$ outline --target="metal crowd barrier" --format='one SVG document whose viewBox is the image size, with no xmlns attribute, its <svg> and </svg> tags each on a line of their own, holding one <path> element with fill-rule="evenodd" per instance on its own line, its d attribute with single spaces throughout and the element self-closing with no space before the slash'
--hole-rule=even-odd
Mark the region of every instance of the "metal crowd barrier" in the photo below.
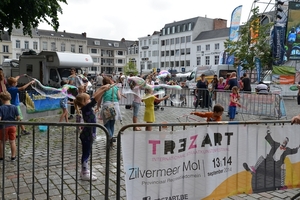
<svg viewBox="0 0 300 200">
<path fill-rule="evenodd" d="M 243 114 L 262 116 L 279 119 L 286 117 L 285 108 L 284 103 L 282 98 L 279 94 L 269 93 L 264 94 L 240 92 L 240 97 L 239 102 L 242 106 L 241 107 L 237 107 L 237 112 Z M 213 103 L 217 103 L 223 105 L 225 111 L 228 111 L 228 107 L 230 100 L 230 95 L 231 91 L 225 91 L 215 90 L 215 102 Z"/>
<path fill-rule="evenodd" d="M 157 132 L 157 134 L 166 134 L 166 132 L 162 131 L 166 125 L 169 127 L 168 132 L 168 134 L 176 134 L 175 130 L 187 130 L 188 128 L 200 126 L 221 125 L 227 125 L 229 130 L 229 126 L 234 125 L 240 125 L 244 127 L 246 125 L 261 125 L 270 126 L 274 125 L 282 126 L 285 124 L 289 124 L 292 122 L 289 120 L 262 120 L 258 121 L 237 121 L 205 122 L 189 123 L 191 122 L 185 123 L 170 123 L 166 124 L 160 123 L 156 123 L 150 124 L 150 126 L 154 127 L 158 127 L 159 131 L 161 131 L 162 132 Z M 116 189 L 116 199 L 122 199 L 126 198 L 126 197 L 123 190 L 121 193 L 121 188 L 125 188 L 124 182 L 125 172 L 121 170 L 123 170 L 123 161 L 121 153 L 121 145 L 122 147 L 121 139 L 124 133 L 125 135 L 127 130 L 128 131 L 132 131 L 135 127 L 144 127 L 149 126 L 149 124 L 145 123 L 140 123 L 142 124 L 129 124 L 122 127 L 119 132 L 117 138 L 117 174 L 116 180 L 117 178 Z M 257 133 L 253 133 L 256 134 L 260 134 L 258 131 Z M 298 193 L 295 197 L 300 195 Z M 136 132 L 137 134 L 140 132 Z M 133 144 L 135 144 L 134 142 L 133 140 Z M 139 141 L 134 141 L 137 142 Z"/>
<path fill-rule="evenodd" d="M 15 162 L 7 161 L 8 157 L 10 158 L 10 150 L 8 142 L 3 147 L 3 160 L 0 166 L 2 173 L 0 176 L 0 193 L 1 199 L 66 199 L 96 199 L 104 196 L 106 200 L 111 199 L 109 178 L 110 172 L 110 155 L 109 134 L 106 128 L 99 124 L 85 123 L 84 126 L 97 128 L 99 138 L 99 131 L 104 132 L 105 137 L 103 143 L 99 145 L 99 141 L 94 142 L 91 152 L 89 161 L 90 171 L 100 170 L 96 174 L 98 181 L 81 181 L 79 176 L 81 164 L 81 144 L 79 136 L 83 123 L 65 123 L 29 122 L 13 122 L 13 124 L 16 124 L 19 135 L 16 140 L 17 152 L 17 158 Z M 32 135 L 20 136 L 20 125 L 27 125 L 27 130 L 32 127 Z M 0 125 L 11 124 L 12 122 L 0 121 Z M 104 181 L 104 187 L 99 184 L 99 179 L 102 185 Z M 100 154 L 105 151 L 105 155 Z M 102 152 L 98 151 L 102 148 Z"/>
</svg>

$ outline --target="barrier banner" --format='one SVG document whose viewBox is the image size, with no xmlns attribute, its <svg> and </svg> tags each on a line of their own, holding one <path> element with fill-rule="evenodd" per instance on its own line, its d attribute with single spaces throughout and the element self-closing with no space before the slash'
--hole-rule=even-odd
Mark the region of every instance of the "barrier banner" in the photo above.
<svg viewBox="0 0 300 200">
<path fill-rule="evenodd" d="M 275 122 L 269 125 L 222 124 L 218 125 L 201 126 L 173 132 L 140 132 L 125 131 L 122 137 L 122 147 L 127 199 L 144 200 L 168 200 L 201 199 L 208 200 L 225 198 L 229 196 L 245 193 L 255 193 L 279 189 L 291 188 L 300 186 L 300 156 L 299 152 L 300 134 L 295 134 L 300 126 L 287 124 L 283 125 L 274 125 Z"/>
</svg>

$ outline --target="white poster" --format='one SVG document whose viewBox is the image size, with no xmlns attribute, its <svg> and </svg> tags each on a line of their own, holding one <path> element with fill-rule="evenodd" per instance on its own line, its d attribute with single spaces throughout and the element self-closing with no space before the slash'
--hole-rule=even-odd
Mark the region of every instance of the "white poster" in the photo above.
<svg viewBox="0 0 300 200">
<path fill-rule="evenodd" d="M 295 134 L 298 126 L 288 124 L 283 126 L 271 124 L 273 125 L 220 125 L 200 126 L 181 131 L 171 132 L 125 132 L 122 136 L 122 147 L 125 175 L 126 190 L 128 199 L 143 200 L 165 200 L 174 199 L 178 200 L 189 199 L 218 199 L 241 193 L 253 193 L 271 190 L 291 188 L 300 182 L 300 156 L 298 152 L 300 141 L 299 134 Z"/>
</svg>

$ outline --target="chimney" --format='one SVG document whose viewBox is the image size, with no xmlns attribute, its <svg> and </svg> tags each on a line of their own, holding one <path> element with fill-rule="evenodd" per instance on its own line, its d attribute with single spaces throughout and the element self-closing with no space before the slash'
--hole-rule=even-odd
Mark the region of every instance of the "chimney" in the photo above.
<svg viewBox="0 0 300 200">
<path fill-rule="evenodd" d="M 86 32 L 83 32 L 82 34 L 85 38 L 86 36 Z"/>
<path fill-rule="evenodd" d="M 227 26 L 227 20 L 218 18 L 216 18 L 215 20 L 214 18 L 213 30 L 222 29 L 226 28 Z"/>
</svg>

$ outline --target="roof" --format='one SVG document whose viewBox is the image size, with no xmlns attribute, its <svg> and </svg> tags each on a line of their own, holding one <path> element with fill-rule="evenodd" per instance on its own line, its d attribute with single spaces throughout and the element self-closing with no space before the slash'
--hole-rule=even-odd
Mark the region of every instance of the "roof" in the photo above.
<svg viewBox="0 0 300 200">
<path fill-rule="evenodd" d="M 204 31 L 199 34 L 195 39 L 194 41 L 202 40 L 213 39 L 224 37 L 228 37 L 229 39 L 229 29 L 231 28 L 226 28 L 222 29 L 218 29 L 209 31 Z"/>
<path fill-rule="evenodd" d="M 197 17 L 188 19 L 184 20 L 175 22 L 177 21 L 175 21 L 172 23 L 165 24 L 164 28 L 172 27 L 175 26 L 175 27 L 179 25 L 192 23 L 193 24 L 192 29 L 193 31 L 194 26 L 199 18 L 200 17 Z"/>
<path fill-rule="evenodd" d="M 86 40 L 86 33 L 79 34 L 66 32 L 67 31 L 59 31 L 57 32 L 53 30 L 54 31 L 50 30 L 45 30 L 39 29 L 36 31 L 38 31 L 37 33 L 41 36 L 55 37 L 66 38 L 70 38 L 80 40 L 80 39 L 82 40 Z"/>
<path fill-rule="evenodd" d="M 110 40 L 95 38 L 86 38 L 87 40 L 87 45 L 89 46 L 93 46 L 97 47 L 97 46 L 102 48 L 104 47 L 108 48 L 123 49 L 128 47 L 137 42 L 135 41 L 125 40 L 120 41 L 114 40 Z M 99 44 L 95 41 L 99 41 L 100 42 Z M 116 44 L 118 45 L 115 45 Z"/>
</svg>

